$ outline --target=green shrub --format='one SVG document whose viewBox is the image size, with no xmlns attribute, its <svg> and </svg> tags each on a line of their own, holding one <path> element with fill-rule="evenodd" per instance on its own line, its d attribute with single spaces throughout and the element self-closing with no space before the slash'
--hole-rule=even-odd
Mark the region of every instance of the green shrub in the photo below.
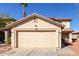
<svg viewBox="0 0 79 59">
<path fill-rule="evenodd" d="M 6 44 L 11 44 L 11 38 L 10 37 L 6 39 Z"/>
</svg>

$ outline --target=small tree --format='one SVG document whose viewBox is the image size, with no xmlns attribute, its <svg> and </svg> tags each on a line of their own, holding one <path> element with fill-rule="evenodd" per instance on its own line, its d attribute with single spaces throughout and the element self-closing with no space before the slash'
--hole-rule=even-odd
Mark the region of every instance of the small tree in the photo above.
<svg viewBox="0 0 79 59">
<path fill-rule="evenodd" d="M 16 21 L 14 18 L 0 18 L 0 28 L 4 28 L 7 24 L 8 23 Z"/>
<path fill-rule="evenodd" d="M 10 37 L 6 39 L 6 44 L 10 45 L 11 43 L 11 37 Z"/>
</svg>

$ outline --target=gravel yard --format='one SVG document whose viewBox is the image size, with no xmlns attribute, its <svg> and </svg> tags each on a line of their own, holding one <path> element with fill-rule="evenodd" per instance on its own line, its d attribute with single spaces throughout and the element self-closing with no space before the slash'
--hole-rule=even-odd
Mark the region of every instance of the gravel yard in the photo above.
<svg viewBox="0 0 79 59">
<path fill-rule="evenodd" d="M 11 49 L 10 45 L 2 44 L 0 44 L 0 54 L 4 53 Z"/>
</svg>

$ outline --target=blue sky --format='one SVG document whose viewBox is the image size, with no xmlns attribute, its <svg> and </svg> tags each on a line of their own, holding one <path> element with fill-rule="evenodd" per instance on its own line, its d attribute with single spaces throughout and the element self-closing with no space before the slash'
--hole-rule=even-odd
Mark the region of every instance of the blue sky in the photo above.
<svg viewBox="0 0 79 59">
<path fill-rule="evenodd" d="M 72 19 L 71 24 L 71 29 L 76 30 L 74 31 L 78 31 L 79 29 L 79 4 L 69 4 L 65 3 L 64 5 L 64 3 L 62 4 L 58 3 L 60 4 L 48 3 L 50 4 L 46 3 L 41 3 L 37 4 L 39 3 L 33 4 L 34 3 L 29 3 L 28 7 L 26 8 L 27 14 L 28 15 L 33 14 L 31 13 L 36 13 L 49 17 L 62 18 L 71 18 Z M 22 8 L 20 4 L 18 3 L 4 3 L 0 4 L 0 14 L 7 14 L 14 18 L 18 20 L 23 17 Z"/>
</svg>

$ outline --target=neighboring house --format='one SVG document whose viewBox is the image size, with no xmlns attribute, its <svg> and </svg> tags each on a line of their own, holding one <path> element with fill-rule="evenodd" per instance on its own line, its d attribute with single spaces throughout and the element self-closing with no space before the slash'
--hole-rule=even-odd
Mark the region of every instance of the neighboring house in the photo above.
<svg viewBox="0 0 79 59">
<path fill-rule="evenodd" d="M 79 40 L 79 31 L 75 32 L 72 32 L 72 36 L 73 40 L 76 39 L 74 40 Z"/>
<path fill-rule="evenodd" d="M 0 43 L 5 43 L 5 32 L 3 31 L 7 30 L 7 29 L 3 27 L 7 27 L 5 26 L 17 20 L 13 19 L 14 18 L 0 18 Z"/>
<path fill-rule="evenodd" d="M 62 39 L 63 39 L 69 42 L 72 42 L 72 30 L 70 28 L 70 23 L 71 19 L 67 19 L 63 18 L 65 19 L 61 18 L 49 18 L 35 13 L 33 14 L 32 14 L 26 17 L 19 20 L 8 25 L 7 25 L 6 29 L 7 29 L 5 32 L 5 36 L 6 40 L 10 35 L 9 35 L 11 32 L 11 46 L 14 47 L 18 48 L 19 46 L 19 48 L 23 47 L 30 48 L 61 48 L 62 44 Z M 9 31 L 10 29 L 11 31 L 12 32 Z"/>
</svg>

